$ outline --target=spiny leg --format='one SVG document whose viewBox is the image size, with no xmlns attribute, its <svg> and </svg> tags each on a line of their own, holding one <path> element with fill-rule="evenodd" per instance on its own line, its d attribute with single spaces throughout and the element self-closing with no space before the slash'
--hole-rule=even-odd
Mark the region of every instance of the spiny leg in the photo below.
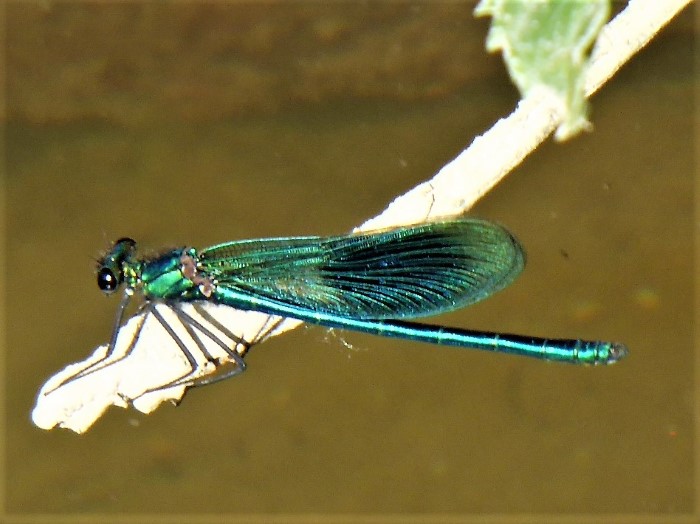
<svg viewBox="0 0 700 524">
<path fill-rule="evenodd" d="M 235 350 L 235 346 L 241 345 L 244 349 L 243 354 L 250 348 L 251 344 L 244 339 L 236 335 L 222 325 L 211 315 L 203 308 L 195 306 L 195 310 L 204 318 L 223 333 L 235 343 L 234 349 L 230 349 L 226 343 L 210 330 L 190 315 L 180 308 L 173 308 L 184 326 L 194 326 L 222 349 L 235 363 L 243 371 L 246 366 L 242 356 Z M 218 359 L 213 359 L 203 347 L 202 352 L 213 362 L 218 363 Z"/>
<path fill-rule="evenodd" d="M 222 349 L 234 362 L 234 367 L 228 371 L 218 375 L 196 378 L 186 385 L 189 387 L 197 387 L 211 384 L 222 381 L 237 375 L 243 373 L 247 367 L 242 356 L 235 348 L 239 345 L 243 346 L 243 354 L 245 354 L 252 344 L 235 334 L 223 325 L 201 306 L 193 304 L 195 309 L 205 320 L 209 322 L 222 332 L 226 336 L 235 343 L 234 350 L 230 349 L 226 343 L 215 334 L 186 312 L 179 308 L 176 309 L 176 313 L 185 328 L 190 332 L 194 326 Z M 195 332 L 190 334 L 196 341 L 200 350 L 207 356 L 214 365 L 218 367 L 220 363 L 219 359 L 211 359 L 211 357 L 201 343 L 201 340 Z"/>
<path fill-rule="evenodd" d="M 194 380 L 188 387 L 197 387 L 211 384 L 222 381 L 237 375 L 245 371 L 246 367 L 243 357 L 252 346 L 261 341 L 276 328 L 286 319 L 280 317 L 268 316 L 265 322 L 254 336 L 250 342 L 237 335 L 224 325 L 202 306 L 196 302 L 192 303 L 193 307 L 201 317 L 214 326 L 227 337 L 235 342 L 236 346 L 241 345 L 244 349 L 240 352 L 236 351 L 235 346 L 233 350 L 229 349 L 227 345 L 188 314 L 181 310 L 177 313 L 189 319 L 198 328 L 222 348 L 234 361 L 235 366 L 228 371 L 215 376 L 203 377 Z"/>
<path fill-rule="evenodd" d="M 225 351 L 229 354 L 233 352 L 240 356 L 244 356 L 254 343 L 255 342 L 250 342 L 237 335 L 217 319 L 198 302 L 192 302 L 192 306 L 199 315 L 221 332 L 227 337 L 235 343 L 234 348 L 230 351 L 226 345 Z M 235 349 L 239 344 L 243 348 L 240 352 Z M 235 359 L 235 356 L 231 355 Z"/>
<path fill-rule="evenodd" d="M 274 334 L 275 330 L 286 320 L 284 317 L 279 317 L 270 315 L 257 333 L 253 339 L 251 346 L 262 342 Z"/>
<path fill-rule="evenodd" d="M 136 329 L 135 335 L 123 355 L 105 364 L 104 362 L 108 360 L 114 353 L 125 310 L 133 293 L 131 289 L 126 289 L 122 299 L 118 307 L 109 344 L 105 353 L 104 357 L 60 382 L 57 386 L 45 393 L 47 395 L 68 383 L 86 376 L 108 367 L 119 362 L 129 356 L 133 350 L 143 328 L 146 318 L 146 314 L 141 318 Z M 140 310 L 148 309 L 149 304 L 145 303 Z"/>
<path fill-rule="evenodd" d="M 201 335 L 205 336 L 222 349 L 234 361 L 234 367 L 228 372 L 211 377 L 201 377 L 189 378 L 199 367 L 196 359 L 185 343 L 174 331 L 161 314 L 154 311 L 154 315 L 178 346 L 188 362 L 190 370 L 179 377 L 163 385 L 147 390 L 145 393 L 182 385 L 192 387 L 214 383 L 231 377 L 241 373 L 246 369 L 246 365 L 241 355 L 235 350 L 230 349 L 224 340 L 219 337 L 204 325 L 182 309 L 181 305 L 177 303 L 166 304 L 176 315 L 181 324 L 204 357 L 217 368 L 220 364 L 219 359 L 213 357 L 207 349 Z M 196 309 L 206 321 L 211 321 L 214 326 L 218 328 L 237 345 L 241 345 L 247 350 L 251 346 L 248 342 L 228 330 L 200 307 Z"/>
<path fill-rule="evenodd" d="M 236 343 L 243 345 L 245 349 L 243 355 L 254 345 L 260 342 L 286 319 L 280 317 L 268 316 L 267 320 L 253 338 L 253 342 L 248 342 L 243 339 Z M 245 363 L 242 367 L 236 366 L 227 372 L 219 375 L 199 379 L 190 386 L 195 387 L 207 385 L 222 381 L 242 373 L 246 368 Z M 226 330 L 226 335 L 235 340 L 240 337 L 236 337 L 228 330 Z M 267 323 L 276 318 L 269 327 Z M 242 354 L 239 358 L 243 361 Z M 205 314 L 209 317 L 212 317 L 207 313 Z M 236 363 L 239 361 L 235 357 Z"/>
<path fill-rule="evenodd" d="M 154 305 L 151 311 L 154 316 L 166 332 L 176 344 L 187 361 L 189 367 L 189 371 L 167 383 L 156 387 L 147 389 L 144 393 L 147 393 L 164 389 L 171 387 L 180 385 L 188 381 L 184 380 L 194 373 L 199 366 L 197 361 L 186 345 L 161 314 Z M 186 330 L 205 357 L 208 357 L 208 353 L 204 350 L 202 350 L 203 346 L 197 335 L 186 325 L 178 315 L 178 318 Z M 169 304 L 165 304 L 170 308 L 177 313 L 176 308 Z"/>
</svg>

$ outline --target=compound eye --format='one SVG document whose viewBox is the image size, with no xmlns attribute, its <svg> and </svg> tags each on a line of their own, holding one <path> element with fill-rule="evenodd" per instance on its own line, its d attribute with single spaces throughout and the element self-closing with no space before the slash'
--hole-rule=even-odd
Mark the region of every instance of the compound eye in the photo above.
<svg viewBox="0 0 700 524">
<path fill-rule="evenodd" d="M 102 267 L 98 272 L 97 276 L 97 280 L 98 286 L 104 293 L 109 294 L 113 293 L 118 287 L 120 282 L 113 272 L 107 267 Z"/>
</svg>

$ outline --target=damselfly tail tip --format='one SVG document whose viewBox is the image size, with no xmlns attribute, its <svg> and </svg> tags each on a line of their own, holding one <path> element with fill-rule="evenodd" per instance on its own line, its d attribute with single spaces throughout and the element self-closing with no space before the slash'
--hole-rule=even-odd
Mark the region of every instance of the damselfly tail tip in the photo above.
<svg viewBox="0 0 700 524">
<path fill-rule="evenodd" d="M 616 362 L 622 359 L 627 355 L 629 351 L 626 345 L 621 343 L 611 343 L 609 350 L 608 358 L 606 360 L 606 364 L 611 364 Z"/>
</svg>

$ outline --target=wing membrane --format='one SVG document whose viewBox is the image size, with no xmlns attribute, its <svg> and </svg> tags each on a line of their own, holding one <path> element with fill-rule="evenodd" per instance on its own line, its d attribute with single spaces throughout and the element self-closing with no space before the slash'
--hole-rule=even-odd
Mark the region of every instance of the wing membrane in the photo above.
<svg viewBox="0 0 700 524">
<path fill-rule="evenodd" d="M 507 286 L 520 272 L 524 265 L 524 254 L 516 239 L 505 229 L 493 223 L 475 219 L 466 219 L 334 237 L 298 237 L 232 242 L 205 249 L 199 255 L 199 268 L 215 280 L 217 286 L 225 286 L 250 295 L 260 296 L 299 308 L 358 318 L 408 318 L 432 315 L 469 305 Z"/>
</svg>

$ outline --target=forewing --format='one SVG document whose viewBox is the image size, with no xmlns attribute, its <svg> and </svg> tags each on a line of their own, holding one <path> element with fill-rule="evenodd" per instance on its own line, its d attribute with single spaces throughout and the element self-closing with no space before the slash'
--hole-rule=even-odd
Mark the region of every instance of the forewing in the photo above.
<svg viewBox="0 0 700 524">
<path fill-rule="evenodd" d="M 212 247 L 201 252 L 199 256 L 200 270 L 214 279 L 217 286 L 228 286 L 240 292 L 309 310 L 359 318 L 408 318 L 432 315 L 469 305 L 505 287 L 517 276 L 524 266 L 524 254 L 516 239 L 505 229 L 493 223 L 475 219 L 466 219 L 335 237 L 301 237 L 235 242 Z"/>
</svg>

